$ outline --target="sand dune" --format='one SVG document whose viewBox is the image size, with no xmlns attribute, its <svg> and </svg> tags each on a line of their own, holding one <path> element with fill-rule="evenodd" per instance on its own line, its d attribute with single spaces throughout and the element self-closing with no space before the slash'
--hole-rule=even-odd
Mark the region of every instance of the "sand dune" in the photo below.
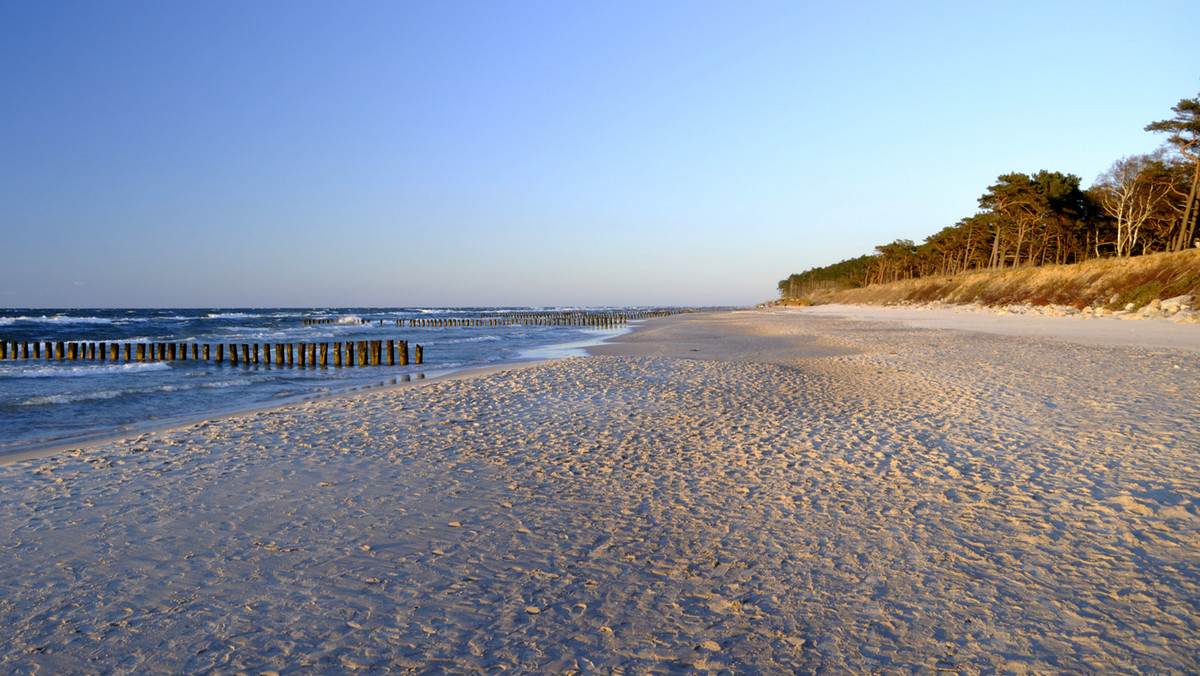
<svg viewBox="0 0 1200 676">
<path fill-rule="evenodd" d="M 1200 364 L 1194 351 L 943 330 L 791 313 L 725 313 L 660 319 L 595 355 L 230 417 L 0 467 L 0 521 L 3 531 L 0 619 L 9 630 L 0 669 L 13 673 L 780 673 L 822 671 L 854 673 L 1183 673 L 1200 671 Z"/>
</svg>

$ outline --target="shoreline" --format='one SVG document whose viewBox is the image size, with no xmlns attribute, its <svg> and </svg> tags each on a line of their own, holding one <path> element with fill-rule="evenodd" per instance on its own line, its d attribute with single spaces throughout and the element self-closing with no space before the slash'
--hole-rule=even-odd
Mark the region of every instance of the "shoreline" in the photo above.
<svg viewBox="0 0 1200 676">
<path fill-rule="evenodd" d="M 386 378 L 381 382 L 369 385 L 358 385 L 322 393 L 286 397 L 275 401 L 191 415 L 184 415 L 132 424 L 116 430 L 100 430 L 80 435 L 13 444 L 8 451 L 0 449 L 0 466 L 151 433 L 175 429 L 208 421 L 255 413 L 324 399 L 355 396 L 364 392 L 393 388 L 411 387 L 443 379 L 464 378 L 512 368 L 518 368 L 551 360 L 585 353 L 588 347 L 596 344 L 597 339 L 589 339 L 558 345 L 551 345 L 528 350 L 518 357 L 504 363 L 478 366 L 445 368 L 435 372 L 408 374 Z M 612 337 L 623 336 L 645 320 L 635 320 L 630 326 Z"/>
<path fill-rule="evenodd" d="M 1110 317 L 1019 315 L 988 307 L 934 305 L 909 307 L 827 304 L 816 306 L 727 311 L 732 313 L 795 314 L 870 322 L 897 322 L 908 326 L 1022 337 L 1035 337 L 1102 346 L 1121 345 L 1200 352 L 1200 325 L 1167 322 L 1162 320 L 1135 320 Z M 690 354 L 669 344 L 677 339 L 666 332 L 650 340 L 659 346 L 649 350 L 634 348 L 657 322 L 686 321 L 689 315 L 633 321 L 624 332 L 595 341 L 591 339 L 536 349 L 539 356 L 524 356 L 503 364 L 452 369 L 432 374 L 412 374 L 412 380 L 387 382 L 286 399 L 279 401 L 209 413 L 178 416 L 169 420 L 134 424 L 123 430 L 101 431 L 74 437 L 22 444 L 15 451 L 0 453 L 0 466 L 151 433 L 175 429 L 204 422 L 302 404 L 309 401 L 355 396 L 367 391 L 410 387 L 449 378 L 465 378 L 580 355 L 636 355 L 653 353 L 681 357 L 711 356 Z"/>
<path fill-rule="evenodd" d="M 575 357 L 314 401 L 189 425 L 0 467 L 0 520 L 9 527 L 0 562 L 15 574 L 0 582 L 0 617 L 12 634 L 0 660 L 8 671 L 201 672 L 446 670 L 451 672 L 524 671 L 996 672 L 1195 671 L 1200 664 L 1200 471 L 1194 464 L 1200 381 L 1194 352 L 914 327 L 897 322 L 744 311 L 666 317 Z"/>
</svg>

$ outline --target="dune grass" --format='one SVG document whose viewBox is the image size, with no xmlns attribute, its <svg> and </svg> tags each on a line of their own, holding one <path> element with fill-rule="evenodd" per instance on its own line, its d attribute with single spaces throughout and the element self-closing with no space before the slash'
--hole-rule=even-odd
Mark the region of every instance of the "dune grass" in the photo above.
<svg viewBox="0 0 1200 676">
<path fill-rule="evenodd" d="M 790 304 L 822 304 L 833 303 L 884 304 L 941 302 L 955 304 L 979 303 L 990 306 L 1025 304 L 1037 306 L 1053 305 L 1121 309 L 1132 303 L 1135 310 L 1154 301 L 1188 294 L 1200 296 L 1200 248 L 1181 252 L 1156 254 L 1130 258 L 1097 259 L 1078 264 L 1031 267 L 973 272 L 959 275 L 931 277 L 849 289 L 829 289 L 817 291 L 799 299 L 792 300 Z"/>
</svg>

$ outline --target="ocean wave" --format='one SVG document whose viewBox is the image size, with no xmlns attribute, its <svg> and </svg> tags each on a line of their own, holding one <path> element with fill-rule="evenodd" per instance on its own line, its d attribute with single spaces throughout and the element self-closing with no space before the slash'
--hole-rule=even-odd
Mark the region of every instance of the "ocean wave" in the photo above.
<svg viewBox="0 0 1200 676">
<path fill-rule="evenodd" d="M 426 344 L 433 345 L 441 345 L 458 344 L 482 342 L 493 342 L 502 340 L 501 336 L 489 335 L 483 335 L 466 338 L 452 339 L 441 341 L 431 341 Z"/>
<path fill-rule="evenodd" d="M 40 366 L 33 368 L 6 373 L 6 377 L 17 378 L 46 378 L 69 377 L 87 377 L 100 375 L 125 374 L 168 370 L 172 367 L 166 362 L 154 362 L 150 363 L 113 364 L 98 366 Z"/>
<path fill-rule="evenodd" d="M 121 389 L 47 395 L 31 398 L 16 404 L 23 406 L 39 406 L 69 404 L 90 401 L 114 399 L 118 397 L 165 393 L 185 392 L 200 389 L 221 389 L 253 385 L 257 383 L 251 379 L 237 380 L 195 384 L 167 384 L 150 387 L 127 388 Z"/>
<path fill-rule="evenodd" d="M 19 403 L 18 405 L 27 406 L 38 406 L 75 403 L 85 401 L 112 399 L 127 393 L 119 390 L 107 390 L 94 392 L 67 394 L 59 394 L 36 397 Z"/>
<path fill-rule="evenodd" d="M 30 316 L 8 317 L 0 318 L 0 326 L 8 326 L 19 323 L 36 323 L 60 325 L 65 324 L 111 324 L 115 322 L 112 318 L 94 317 L 78 317 L 62 315 L 50 316 L 43 315 L 39 317 Z"/>
<path fill-rule="evenodd" d="M 205 383 L 199 386 L 204 389 L 223 389 L 233 387 L 242 387 L 257 384 L 264 379 L 239 379 L 241 380 L 222 381 L 209 383 Z"/>
</svg>

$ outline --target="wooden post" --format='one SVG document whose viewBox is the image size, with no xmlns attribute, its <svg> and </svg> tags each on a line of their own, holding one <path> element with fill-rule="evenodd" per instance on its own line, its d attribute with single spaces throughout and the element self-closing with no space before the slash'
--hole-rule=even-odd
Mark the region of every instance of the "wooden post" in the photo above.
<svg viewBox="0 0 1200 676">
<path fill-rule="evenodd" d="M 317 345 L 314 343 L 308 345 L 308 352 L 309 356 L 308 363 L 309 366 L 317 366 Z"/>
<path fill-rule="evenodd" d="M 355 366 L 355 345 L 353 341 L 346 341 L 346 357 L 345 366 Z"/>
<path fill-rule="evenodd" d="M 237 365 L 238 363 L 237 344 L 230 344 L 229 347 L 231 365 Z"/>
<path fill-rule="evenodd" d="M 386 341 L 387 358 L 387 362 L 389 366 L 395 366 L 395 343 L 394 339 L 390 339 Z"/>
<path fill-rule="evenodd" d="M 294 344 L 288 343 L 286 348 L 287 356 L 287 364 L 290 366 L 294 364 Z"/>
<path fill-rule="evenodd" d="M 327 367 L 328 363 L 329 343 L 320 343 L 320 367 Z"/>
<path fill-rule="evenodd" d="M 342 342 L 335 342 L 333 345 L 334 362 L 334 366 L 338 367 L 342 366 Z"/>
<path fill-rule="evenodd" d="M 404 366 L 409 364 L 409 357 L 408 342 L 403 340 L 399 342 L 399 349 L 400 365 Z"/>
<path fill-rule="evenodd" d="M 414 363 L 418 365 L 423 364 L 423 348 L 420 344 L 415 346 Z"/>
<path fill-rule="evenodd" d="M 209 361 L 211 357 L 210 344 L 203 344 L 203 358 L 205 361 Z"/>
</svg>

